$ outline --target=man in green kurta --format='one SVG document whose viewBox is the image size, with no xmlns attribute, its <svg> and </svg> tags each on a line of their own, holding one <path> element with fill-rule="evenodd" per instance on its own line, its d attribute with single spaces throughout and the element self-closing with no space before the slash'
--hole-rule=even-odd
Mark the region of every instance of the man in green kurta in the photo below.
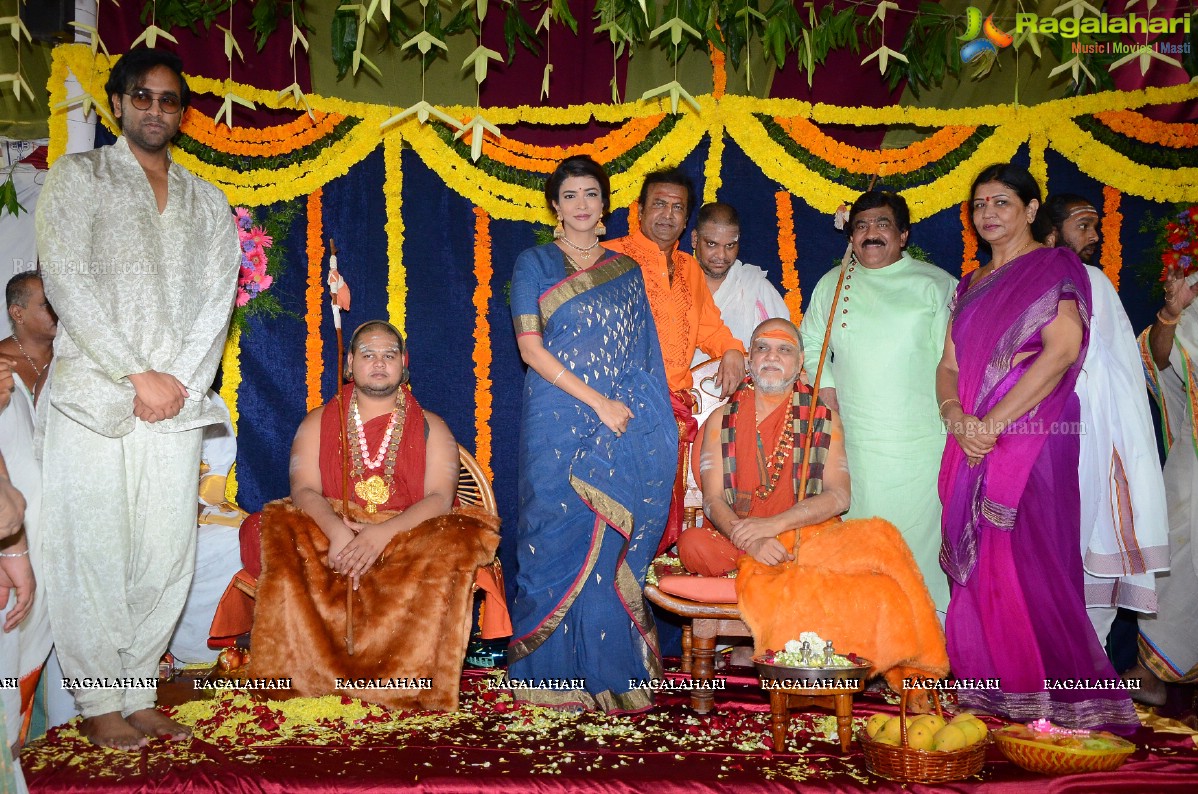
<svg viewBox="0 0 1198 794">
<path fill-rule="evenodd" d="M 937 479 L 945 438 L 935 399 L 935 370 L 942 355 L 949 314 L 948 308 L 957 280 L 941 268 L 909 257 L 904 251 L 909 235 L 909 212 L 904 198 L 890 192 L 872 191 L 861 195 L 851 207 L 848 222 L 853 251 L 832 318 L 832 330 L 820 383 L 820 397 L 840 413 L 844 427 L 846 455 L 853 486 L 847 518 L 881 517 L 897 525 L 912 551 L 939 612 L 946 612 L 949 596 L 948 580 L 939 565 L 941 506 L 937 493 Z M 818 281 L 801 325 L 808 382 L 814 381 L 840 270 L 835 268 Z"/>
</svg>

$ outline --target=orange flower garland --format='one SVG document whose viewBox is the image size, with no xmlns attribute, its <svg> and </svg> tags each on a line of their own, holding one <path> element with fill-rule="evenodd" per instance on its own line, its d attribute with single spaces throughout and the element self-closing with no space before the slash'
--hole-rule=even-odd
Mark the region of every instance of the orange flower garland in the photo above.
<svg viewBox="0 0 1198 794">
<path fill-rule="evenodd" d="M 659 125 L 664 118 L 664 114 L 656 114 L 648 117 L 632 119 L 616 130 L 610 132 L 591 142 L 569 147 L 539 146 L 518 141 L 507 137 L 496 140 L 490 137 L 484 138 L 483 149 L 484 155 L 507 166 L 540 173 L 550 173 L 560 161 L 572 155 L 587 154 L 601 164 L 605 164 L 623 155 L 646 139 Z"/>
<path fill-rule="evenodd" d="M 978 248 L 978 240 L 972 222 L 972 216 L 970 202 L 966 201 L 961 204 L 962 237 L 964 246 L 963 256 L 962 275 L 967 275 L 981 266 L 977 258 Z"/>
<path fill-rule="evenodd" d="M 713 72 L 713 89 L 712 94 L 715 99 L 721 99 L 725 95 L 727 84 L 726 57 L 724 53 L 712 43 L 709 42 L 709 48 L 710 56 Z"/>
<path fill-rule="evenodd" d="M 308 270 L 305 297 L 305 323 L 307 330 L 305 345 L 306 379 L 306 405 L 309 412 L 323 403 L 321 388 L 323 373 L 323 346 L 321 334 L 321 324 L 324 302 L 323 261 L 325 250 L 323 243 L 323 219 L 322 204 L 323 188 L 319 188 L 307 197 L 307 229 L 306 246 Z"/>
<path fill-rule="evenodd" d="M 283 154 L 298 150 L 315 142 L 330 134 L 345 117 L 339 114 L 314 112 L 318 120 L 314 122 L 305 114 L 289 124 L 262 129 L 236 128 L 230 130 L 223 125 L 217 130 L 214 120 L 193 108 L 187 112 L 181 125 L 181 131 L 205 146 L 226 154 L 250 156 L 266 156 Z"/>
<path fill-rule="evenodd" d="M 1121 192 L 1115 188 L 1103 186 L 1103 209 L 1101 223 L 1101 250 L 1100 263 L 1104 272 L 1118 291 L 1120 284 L 1120 272 L 1123 262 L 1121 236 L 1123 217 L 1120 211 L 1121 201 Z"/>
<path fill-rule="evenodd" d="M 477 284 L 473 297 L 476 314 L 474 337 L 475 345 L 473 356 L 476 385 L 475 397 L 476 459 L 490 481 L 494 479 L 490 464 L 492 452 L 490 422 L 492 414 L 492 406 L 490 369 L 492 360 L 492 353 L 490 345 L 491 330 L 488 317 L 489 302 L 492 295 L 491 281 L 493 274 L 491 239 L 489 228 L 490 217 L 485 210 L 475 206 L 474 211 L 476 218 L 474 252 L 474 267 Z"/>
<path fill-rule="evenodd" d="M 1156 120 L 1134 111 L 1125 110 L 1094 113 L 1095 117 L 1113 131 L 1143 143 L 1153 144 L 1171 148 L 1192 148 L 1198 140 L 1198 124 L 1190 123 L 1169 123 Z"/>
<path fill-rule="evenodd" d="M 797 268 L 797 253 L 791 193 L 781 190 L 775 195 L 778 221 L 778 248 L 782 271 L 782 281 L 785 291 L 784 300 L 789 309 L 792 321 L 797 324 L 801 322 L 802 316 L 801 306 L 802 296 Z"/>
<path fill-rule="evenodd" d="M 977 130 L 977 126 L 948 126 L 925 139 L 900 149 L 867 150 L 842 143 L 828 136 L 808 119 L 799 117 L 774 119 L 796 143 L 819 158 L 837 167 L 864 174 L 901 174 L 915 171 L 942 159 L 960 146 Z"/>
</svg>

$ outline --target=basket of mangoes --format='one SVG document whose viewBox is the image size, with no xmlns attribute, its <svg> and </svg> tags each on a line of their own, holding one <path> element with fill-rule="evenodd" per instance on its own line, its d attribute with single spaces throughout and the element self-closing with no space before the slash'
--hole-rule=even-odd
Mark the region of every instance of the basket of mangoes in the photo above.
<svg viewBox="0 0 1198 794">
<path fill-rule="evenodd" d="M 963 780 L 979 772 L 983 766 L 989 738 L 987 726 L 974 715 L 962 713 L 946 719 L 936 690 L 930 690 L 935 711 L 908 719 L 907 713 L 910 690 L 903 689 L 899 715 L 874 714 L 857 737 L 863 749 L 867 768 L 872 773 L 895 781 L 933 783 Z"/>
</svg>

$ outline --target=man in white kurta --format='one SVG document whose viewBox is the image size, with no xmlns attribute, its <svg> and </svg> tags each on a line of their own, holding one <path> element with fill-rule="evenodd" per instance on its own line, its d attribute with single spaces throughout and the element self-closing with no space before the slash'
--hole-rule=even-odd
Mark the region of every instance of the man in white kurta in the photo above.
<svg viewBox="0 0 1198 794">
<path fill-rule="evenodd" d="M 736 338 L 747 345 L 754 329 L 765 320 L 775 318 L 790 319 L 790 312 L 779 292 L 768 279 L 765 271 L 759 267 L 742 262 L 738 257 L 741 234 L 738 212 L 732 206 L 720 201 L 701 206 L 692 236 L 692 247 L 714 301 L 725 324 Z M 692 366 L 709 359 L 705 353 L 696 351 Z"/>
<path fill-rule="evenodd" d="M 1198 496 L 1198 424 L 1194 415 L 1198 400 L 1198 370 L 1195 366 L 1198 349 L 1198 274 L 1184 277 L 1174 269 L 1166 282 L 1166 302 L 1152 327 L 1140 336 L 1142 355 L 1151 393 L 1160 406 L 1167 453 L 1164 474 L 1169 523 L 1170 571 L 1157 577 L 1158 610 L 1155 616 L 1140 618 L 1139 666 L 1131 672 L 1141 678 L 1145 701 L 1161 703 L 1165 698 L 1163 683 L 1198 683 L 1198 623 L 1195 606 L 1198 602 Z"/>
<path fill-rule="evenodd" d="M 949 596 L 948 580 L 938 564 L 941 541 L 941 506 L 937 494 L 937 479 L 946 437 L 935 400 L 935 372 L 942 355 L 949 314 L 948 308 L 957 279 L 936 266 L 912 258 L 904 252 L 909 232 L 909 213 L 904 199 L 890 192 L 869 192 L 859 197 L 850 210 L 848 224 L 853 254 L 846 265 L 842 290 L 835 306 L 829 345 L 819 385 L 821 396 L 839 410 L 844 426 L 846 454 L 853 486 L 847 518 L 882 517 L 896 526 L 911 549 L 938 611 L 946 612 Z M 808 383 L 814 383 L 840 268 L 827 273 L 816 285 L 801 326 Z"/>
<path fill-rule="evenodd" d="M 1080 435 L 1079 484 L 1081 495 L 1081 545 L 1087 613 L 1104 647 L 1119 606 L 1148 614 L 1157 610 L 1155 572 L 1169 569 L 1165 489 L 1156 448 L 1149 405 L 1140 389 L 1144 370 L 1130 321 L 1109 278 L 1098 267 L 1086 267 L 1092 289 L 1090 340 L 1076 387 L 1084 430 Z M 1086 263 L 1094 261 L 1100 241 L 1098 211 L 1089 200 L 1074 194 L 1055 194 L 1047 198 L 1041 210 L 1050 225 L 1045 242 L 1054 246 L 1068 246 Z"/>
<path fill-rule="evenodd" d="M 60 158 L 52 167 L 39 200 L 36 221 L 46 292 L 60 319 L 53 385 L 44 420 L 43 495 L 47 596 L 59 659 L 84 720 L 80 729 L 96 744 L 135 750 L 151 737 L 184 738 L 189 731 L 155 710 L 158 665 L 182 609 L 193 571 L 201 428 L 221 419 L 206 397 L 225 342 L 241 255 L 229 205 L 221 192 L 170 161 L 169 147 L 189 98 L 178 56 L 158 50 L 133 50 L 115 64 L 106 89 L 123 134 L 112 146 Z"/>
</svg>

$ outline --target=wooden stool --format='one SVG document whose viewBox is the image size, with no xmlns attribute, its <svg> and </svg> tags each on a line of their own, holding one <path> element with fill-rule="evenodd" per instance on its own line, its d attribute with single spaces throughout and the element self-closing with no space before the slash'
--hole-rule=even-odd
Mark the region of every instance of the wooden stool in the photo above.
<svg viewBox="0 0 1198 794">
<path fill-rule="evenodd" d="M 852 739 L 851 722 L 853 696 L 864 688 L 864 676 L 852 687 L 849 681 L 845 681 L 846 689 L 812 688 L 786 688 L 770 689 L 772 741 L 775 751 L 783 751 L 792 709 L 804 709 L 814 706 L 832 709 L 837 719 L 838 733 L 842 754 L 847 753 Z"/>
</svg>

